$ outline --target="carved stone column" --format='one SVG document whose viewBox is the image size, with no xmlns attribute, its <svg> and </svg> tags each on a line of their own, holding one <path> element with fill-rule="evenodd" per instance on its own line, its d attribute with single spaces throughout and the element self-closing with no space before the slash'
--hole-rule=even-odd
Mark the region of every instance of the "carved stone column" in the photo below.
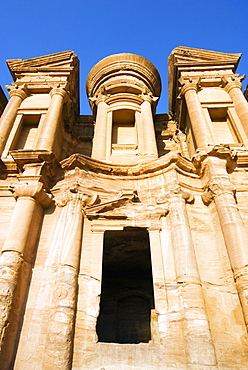
<svg viewBox="0 0 248 370">
<path fill-rule="evenodd" d="M 26 93 L 25 88 L 11 88 L 10 92 L 9 93 L 10 99 L 1 117 L 0 122 L 0 155 L 1 155 L 3 151 L 10 132 L 13 126 L 18 110 L 18 109 L 22 102 L 26 97 Z"/>
<path fill-rule="evenodd" d="M 205 192 L 202 197 L 205 204 L 209 204 L 214 199 L 219 219 L 226 246 L 237 287 L 238 292 L 243 310 L 246 325 L 248 326 L 248 234 L 238 209 L 235 199 L 235 186 L 231 183 L 226 170 L 226 160 L 216 157 L 209 157 L 204 160 L 204 174 L 208 180 Z"/>
<path fill-rule="evenodd" d="M 235 79 L 230 81 L 224 81 L 228 83 L 226 84 L 225 89 L 229 94 L 234 104 L 235 109 L 242 124 L 245 132 L 248 137 L 248 103 L 245 98 L 241 90 L 242 86 L 242 85 L 239 78 Z"/>
<path fill-rule="evenodd" d="M 212 137 L 206 120 L 204 114 L 202 107 L 197 95 L 198 85 L 194 82 L 188 82 L 184 84 L 181 90 L 181 93 L 185 98 L 186 103 L 191 123 L 194 136 L 196 142 L 197 148 L 200 148 L 206 146 L 211 143 L 215 143 Z"/>
<path fill-rule="evenodd" d="M 182 305 L 184 325 L 183 323 L 186 345 L 186 355 L 189 366 L 196 364 L 203 366 L 216 366 L 216 360 L 215 351 L 212 339 L 207 315 L 202 287 L 197 264 L 188 218 L 185 202 L 189 202 L 193 201 L 193 197 L 188 193 L 182 192 L 176 181 L 169 179 L 168 189 L 169 191 L 163 199 L 169 201 L 169 212 L 168 216 L 170 221 L 172 243 L 177 280 L 178 289 L 179 293 L 182 298 Z M 159 204 L 163 201 L 160 197 Z"/>
<path fill-rule="evenodd" d="M 53 88 L 50 93 L 51 97 L 51 101 L 40 131 L 40 135 L 37 141 L 36 149 L 52 151 L 53 149 L 54 142 L 56 138 L 56 132 L 59 125 L 62 113 L 63 105 L 68 98 L 67 92 L 62 88 Z"/>
<path fill-rule="evenodd" d="M 42 218 L 42 207 L 46 207 L 50 205 L 51 199 L 45 192 L 41 183 L 35 182 L 29 184 L 25 183 L 18 185 L 13 189 L 17 202 L 13 214 L 9 229 L 4 243 L 0 260 L 0 358 L 2 369 L 9 369 L 13 358 L 16 336 L 18 332 L 20 324 L 22 309 L 29 281 L 29 275 L 33 258 L 35 244 L 36 244 Z"/>
<path fill-rule="evenodd" d="M 65 191 L 57 202 L 57 205 L 63 207 L 61 218 L 66 218 L 66 224 L 63 240 L 61 247 L 61 255 L 56 277 L 53 293 L 51 314 L 48 321 L 48 329 L 45 346 L 45 354 L 43 364 L 43 369 L 71 369 L 72 363 L 74 332 L 77 300 L 78 278 L 79 263 L 80 259 L 82 237 L 83 221 L 83 207 L 91 203 L 93 199 L 90 195 L 80 192 L 77 185 Z"/>
<path fill-rule="evenodd" d="M 156 158 L 158 157 L 158 153 L 156 141 L 154 123 L 153 119 L 151 103 L 152 103 L 153 99 L 150 95 L 144 95 L 142 96 L 144 100 L 142 104 L 141 105 L 141 120 L 143 136 L 143 146 L 144 156 L 150 157 L 152 158 Z"/>
<path fill-rule="evenodd" d="M 106 160 L 106 152 L 107 130 L 107 110 L 108 106 L 106 102 L 105 104 L 104 98 L 101 98 L 97 103 L 97 110 L 95 127 L 94 134 L 92 153 L 92 158 L 100 160 Z"/>
</svg>

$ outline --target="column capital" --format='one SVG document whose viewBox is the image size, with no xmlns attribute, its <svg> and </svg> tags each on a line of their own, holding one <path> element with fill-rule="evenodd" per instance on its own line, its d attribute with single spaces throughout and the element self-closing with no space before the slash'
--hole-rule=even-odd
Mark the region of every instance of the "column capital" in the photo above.
<svg viewBox="0 0 248 370">
<path fill-rule="evenodd" d="M 171 202 L 174 197 L 177 196 L 181 198 L 187 203 L 193 203 L 194 201 L 194 195 L 189 192 L 182 190 L 179 184 L 172 184 L 172 185 L 168 191 L 160 194 L 157 196 L 156 201 L 157 204 L 164 204 L 169 208 Z"/>
<path fill-rule="evenodd" d="M 27 89 L 26 85 L 24 85 L 20 87 L 16 86 L 6 86 L 7 89 L 10 90 L 9 93 L 9 97 L 12 98 L 13 96 L 17 96 L 21 98 L 23 101 L 27 96 Z"/>
<path fill-rule="evenodd" d="M 74 183 L 73 185 L 68 188 L 61 194 L 60 195 L 56 201 L 56 205 L 60 207 L 62 207 L 66 206 L 69 202 L 75 203 L 80 202 L 81 204 L 82 209 L 86 207 L 87 206 L 93 205 L 97 202 L 98 198 L 98 194 L 93 194 L 87 193 L 81 190 L 80 191 L 80 186 L 78 183 Z"/>
<path fill-rule="evenodd" d="M 109 95 L 102 95 L 100 96 L 95 98 L 94 102 L 96 106 L 99 106 L 100 103 L 105 103 L 107 105 L 106 99 L 107 101 L 108 96 L 111 96 Z"/>
<path fill-rule="evenodd" d="M 69 100 L 68 92 L 63 88 L 61 87 L 53 87 L 50 92 L 50 96 L 53 97 L 55 95 L 59 95 L 63 97 L 64 102 L 67 102 L 65 101 Z"/>
<path fill-rule="evenodd" d="M 186 92 L 190 90 L 196 91 L 197 92 L 199 88 L 199 84 L 198 83 L 200 82 L 192 80 L 188 81 L 184 80 L 179 81 L 181 82 L 183 86 L 181 87 L 180 94 L 181 96 L 185 96 Z"/>
<path fill-rule="evenodd" d="M 196 169 L 200 170 L 202 169 L 202 165 L 205 159 L 211 156 L 226 160 L 226 163 L 227 169 L 231 170 L 235 168 L 236 164 L 237 156 L 236 152 L 228 146 L 222 145 L 209 145 L 203 148 L 199 148 L 196 150 L 196 154 L 192 158 L 194 166 L 196 167 Z"/>
<path fill-rule="evenodd" d="M 94 106 L 98 107 L 100 103 L 106 103 L 104 104 L 108 105 L 106 101 L 109 96 L 111 96 L 110 94 L 108 95 L 101 94 L 101 95 L 96 97 L 92 97 L 88 98 L 88 100 L 93 111 Z"/>
<path fill-rule="evenodd" d="M 35 181 L 37 182 L 26 182 L 24 183 L 20 182 L 19 184 L 15 185 L 11 185 L 10 184 L 9 189 L 13 194 L 16 199 L 17 199 L 21 197 L 29 197 L 33 198 L 44 208 L 48 208 L 51 204 L 52 200 L 52 196 L 51 194 L 47 194 L 44 188 L 43 187 L 43 183 Z"/>
<path fill-rule="evenodd" d="M 234 88 L 242 89 L 242 84 L 241 82 L 247 77 L 244 75 L 240 76 L 237 74 L 232 74 L 234 75 L 225 76 L 225 75 L 221 77 L 222 83 L 223 86 L 225 90 L 229 93 L 230 90 Z"/>
<path fill-rule="evenodd" d="M 153 93 L 143 93 L 139 96 L 143 99 L 143 102 L 141 104 L 146 101 L 150 103 L 151 104 L 155 102 L 159 99 L 159 97 L 155 97 L 151 94 Z"/>
<path fill-rule="evenodd" d="M 235 195 L 236 191 L 236 186 L 231 183 L 231 182 L 223 181 L 215 179 L 215 181 L 210 182 L 205 188 L 203 193 L 201 197 L 202 197 L 202 200 L 205 205 L 209 205 L 214 199 L 217 196 L 225 194 Z"/>
<path fill-rule="evenodd" d="M 106 101 L 107 98 L 111 96 L 111 94 L 108 94 L 104 86 L 101 86 L 101 87 L 94 96 L 88 98 L 88 100 L 90 104 L 92 109 L 93 109 L 94 105 L 98 106 L 101 102 L 103 102 L 107 104 Z"/>
<path fill-rule="evenodd" d="M 231 81 L 226 84 L 224 89 L 228 92 L 227 93 L 234 88 L 238 88 L 240 91 L 242 88 L 242 84 L 241 82 L 237 80 L 238 81 Z"/>
</svg>

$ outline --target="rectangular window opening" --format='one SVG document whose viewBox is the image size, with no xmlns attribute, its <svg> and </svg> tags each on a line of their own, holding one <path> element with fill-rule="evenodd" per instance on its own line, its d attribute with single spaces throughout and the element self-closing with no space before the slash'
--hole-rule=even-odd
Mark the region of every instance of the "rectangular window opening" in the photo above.
<svg viewBox="0 0 248 370">
<path fill-rule="evenodd" d="M 214 132 L 214 136 L 217 142 L 221 144 L 228 144 L 237 143 L 238 141 L 237 137 L 235 133 L 234 128 L 231 122 L 227 112 L 227 107 L 218 108 L 220 107 L 216 108 L 210 108 L 208 109 L 209 113 L 212 123 Z"/>
<path fill-rule="evenodd" d="M 14 144 L 12 149 L 34 149 L 34 144 L 35 142 L 38 129 L 39 122 L 41 117 L 40 115 L 24 115 L 22 123 L 18 137 L 16 141 Z"/>
<path fill-rule="evenodd" d="M 135 112 L 134 110 L 126 109 L 121 109 L 113 112 L 112 133 L 112 144 L 115 145 L 136 145 L 137 143 L 135 123 Z"/>
</svg>

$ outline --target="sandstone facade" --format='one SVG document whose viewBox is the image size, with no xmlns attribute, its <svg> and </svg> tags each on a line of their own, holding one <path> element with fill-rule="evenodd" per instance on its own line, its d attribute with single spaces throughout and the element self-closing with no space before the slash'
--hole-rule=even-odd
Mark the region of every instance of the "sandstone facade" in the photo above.
<svg viewBox="0 0 248 370">
<path fill-rule="evenodd" d="M 241 90 L 242 77 L 235 73 L 241 55 L 179 47 L 173 50 L 169 58 L 169 114 L 155 114 L 161 90 L 160 76 L 155 67 L 143 57 L 126 53 L 109 56 L 95 65 L 89 73 L 86 86 L 93 116 L 79 115 L 79 61 L 74 52 L 69 51 L 27 60 L 7 60 L 14 81 L 9 88 L 10 99 L 7 104 L 1 91 L 0 162 L 0 242 L 2 250 L 0 260 L 0 361 L 2 370 L 51 369 L 129 370 L 133 369 L 200 370 L 246 370 L 248 366 L 247 326 L 248 318 L 248 104 Z"/>
</svg>

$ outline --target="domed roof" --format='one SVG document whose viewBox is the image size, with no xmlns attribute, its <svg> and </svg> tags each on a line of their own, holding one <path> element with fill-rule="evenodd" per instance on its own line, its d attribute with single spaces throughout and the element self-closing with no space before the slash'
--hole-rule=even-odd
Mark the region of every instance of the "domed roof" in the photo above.
<svg viewBox="0 0 248 370">
<path fill-rule="evenodd" d="M 156 68 L 150 61 L 143 57 L 135 54 L 127 53 L 120 53 L 111 55 L 99 61 L 91 70 L 88 75 L 86 82 L 86 88 L 88 96 L 93 97 L 102 84 L 106 85 L 108 80 L 112 80 L 118 78 L 119 85 L 123 80 L 127 85 L 128 81 L 128 76 L 133 76 L 130 79 L 130 83 L 136 83 L 139 85 L 149 89 L 153 95 L 159 97 L 161 92 L 161 81 L 160 76 Z M 135 78 L 136 82 L 133 82 Z"/>
</svg>

